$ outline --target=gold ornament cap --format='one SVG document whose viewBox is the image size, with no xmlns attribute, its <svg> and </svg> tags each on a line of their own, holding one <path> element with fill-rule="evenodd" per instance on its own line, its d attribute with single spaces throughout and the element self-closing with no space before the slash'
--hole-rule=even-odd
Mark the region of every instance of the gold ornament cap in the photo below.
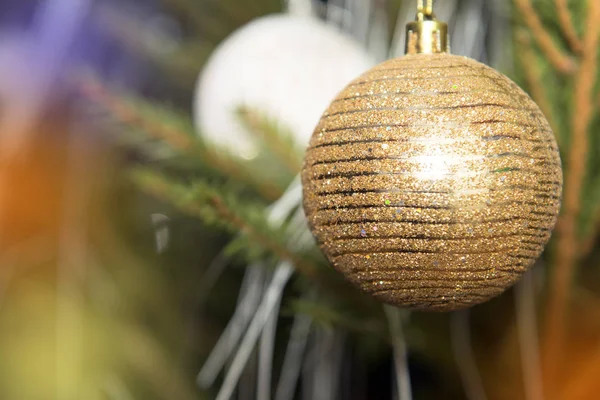
<svg viewBox="0 0 600 400">
<path fill-rule="evenodd" d="M 432 0 L 428 0 L 425 6 L 422 0 L 418 2 L 418 10 L 416 20 L 407 24 L 405 54 L 424 54 L 445 53 L 449 53 L 449 42 L 448 27 L 446 23 L 437 20 L 433 12 Z"/>
</svg>

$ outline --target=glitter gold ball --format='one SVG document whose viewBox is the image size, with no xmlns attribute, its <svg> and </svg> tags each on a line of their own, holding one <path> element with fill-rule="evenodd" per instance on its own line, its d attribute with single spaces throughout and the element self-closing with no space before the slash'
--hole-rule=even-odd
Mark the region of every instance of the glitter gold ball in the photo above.
<svg viewBox="0 0 600 400">
<path fill-rule="evenodd" d="M 558 148 L 550 127 L 537 105 L 513 82 L 495 70 L 469 58 L 442 53 L 438 54 L 412 54 L 380 64 L 349 84 L 336 98 L 322 117 L 311 139 L 302 170 L 304 206 L 311 228 L 321 248 L 333 266 L 357 286 L 386 303 L 423 310 L 447 311 L 468 307 L 485 301 L 501 293 L 517 281 L 541 254 L 555 224 L 561 201 L 562 174 Z"/>
</svg>

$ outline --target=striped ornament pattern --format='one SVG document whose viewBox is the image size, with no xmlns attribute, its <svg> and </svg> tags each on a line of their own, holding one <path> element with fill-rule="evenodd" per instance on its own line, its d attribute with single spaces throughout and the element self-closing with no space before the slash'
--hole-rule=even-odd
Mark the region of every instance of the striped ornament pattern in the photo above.
<svg viewBox="0 0 600 400">
<path fill-rule="evenodd" d="M 310 141 L 302 170 L 303 204 L 310 226 L 323 252 L 334 267 L 360 288 L 386 303 L 422 310 L 449 311 L 467 307 L 486 301 L 507 289 L 536 261 L 549 239 L 559 211 L 562 191 L 562 169 L 557 144 L 547 121 L 531 98 L 508 78 L 489 67 L 469 58 L 444 53 L 409 55 L 384 62 L 350 83 L 336 98 L 322 117 Z"/>
</svg>

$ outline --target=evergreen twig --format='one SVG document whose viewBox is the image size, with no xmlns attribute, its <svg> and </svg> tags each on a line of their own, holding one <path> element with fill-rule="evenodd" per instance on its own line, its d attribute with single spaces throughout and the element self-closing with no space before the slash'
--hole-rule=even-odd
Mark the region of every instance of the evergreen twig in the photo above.
<svg viewBox="0 0 600 400">
<path fill-rule="evenodd" d="M 300 171 L 302 162 L 301 159 L 301 154 L 296 147 L 293 139 L 286 130 L 279 127 L 271 120 L 266 116 L 255 110 L 245 107 L 240 107 L 237 113 L 241 121 L 249 130 L 260 138 L 266 145 L 269 149 L 294 176 Z"/>
<path fill-rule="evenodd" d="M 280 259 L 286 259 L 292 261 L 296 269 L 300 271 L 304 275 L 311 280 L 318 281 L 316 272 L 314 266 L 301 259 L 296 255 L 291 252 L 285 247 L 271 240 L 266 236 L 255 230 L 252 226 L 242 219 L 240 215 L 236 213 L 234 209 L 230 208 L 222 199 L 217 196 L 211 196 L 210 200 L 221 218 L 228 220 L 242 232 L 253 238 L 256 243 L 269 250 Z"/>
<path fill-rule="evenodd" d="M 191 195 L 190 190 L 180 185 L 169 182 L 167 178 L 152 172 L 139 171 L 132 175 L 135 182 L 144 190 L 154 196 L 175 206 L 186 213 L 200 218 L 210 224 L 218 224 L 232 233 L 244 233 L 256 244 L 276 255 L 278 259 L 285 259 L 290 260 L 298 271 L 311 280 L 318 282 L 318 275 L 314 266 L 289 250 L 283 245 L 274 240 L 259 229 L 254 221 L 250 221 L 239 208 L 231 207 L 224 198 L 208 185 L 195 188 L 195 196 Z"/>
<path fill-rule="evenodd" d="M 562 30 L 564 36 L 573 52 L 580 54 L 583 48 L 581 40 L 580 40 L 573 24 L 572 16 L 568 8 L 568 4 L 567 0 L 555 0 L 559 23 Z"/>
<path fill-rule="evenodd" d="M 128 102 L 113 93 L 102 85 L 99 81 L 88 77 L 80 81 L 79 87 L 82 93 L 89 99 L 95 103 L 100 105 L 110 112 L 121 123 L 128 125 L 136 126 L 147 134 L 152 138 L 161 140 L 165 142 L 174 149 L 184 152 L 192 152 L 197 150 L 193 138 L 189 135 L 167 125 L 159 117 L 154 120 L 150 120 Z"/>
<path fill-rule="evenodd" d="M 547 118 L 551 127 L 560 146 L 560 137 L 549 100 L 549 98 L 541 78 L 541 72 L 538 65 L 536 55 L 530 45 L 530 38 L 527 32 L 518 32 L 515 36 L 518 49 L 517 54 L 520 60 L 522 68 L 524 72 L 526 81 L 533 99 L 537 104 L 546 118 Z"/>
<path fill-rule="evenodd" d="M 283 191 L 270 181 L 262 181 L 255 178 L 253 174 L 248 173 L 248 169 L 241 165 L 238 160 L 222 151 L 218 150 L 211 150 L 192 135 L 176 127 L 168 125 L 165 120 L 158 117 L 150 117 L 141 112 L 139 108 L 112 93 L 97 81 L 90 77 L 80 82 L 80 87 L 85 96 L 106 109 L 121 123 L 137 127 L 151 138 L 161 140 L 171 147 L 181 152 L 195 155 L 213 170 L 219 171 L 229 177 L 252 186 L 259 194 L 269 201 L 273 201 L 279 198 Z"/>
<path fill-rule="evenodd" d="M 531 31 L 538 45 L 547 58 L 549 62 L 553 65 L 555 69 L 564 74 L 570 74 L 574 72 L 576 68 L 576 64 L 573 59 L 557 46 L 552 39 L 550 33 L 546 30 L 531 3 L 531 0 L 514 0 L 516 5 L 522 13 L 525 22 Z"/>
<path fill-rule="evenodd" d="M 565 176 L 565 186 L 562 211 L 557 227 L 558 232 L 557 255 L 553 276 L 551 281 L 545 327 L 545 352 L 546 382 L 554 383 L 561 358 L 561 348 L 565 335 L 565 321 L 573 275 L 578 257 L 577 221 L 581 211 L 581 196 L 586 169 L 589 143 L 588 135 L 595 108 L 595 100 L 593 90 L 596 82 L 598 47 L 600 36 L 600 2 L 590 0 L 583 45 L 580 68 L 576 77 L 574 92 L 574 105 L 571 125 L 572 135 Z M 550 389 L 546 393 L 553 393 Z"/>
<path fill-rule="evenodd" d="M 271 234 L 267 232 L 269 228 L 263 212 L 259 221 L 251 217 L 247 210 L 248 206 L 241 207 L 227 200 L 225 196 L 209 185 L 199 183 L 192 189 L 171 182 L 165 177 L 151 171 L 137 170 L 132 173 L 132 179 L 140 188 L 153 196 L 174 206 L 188 214 L 201 219 L 208 224 L 216 225 L 232 233 L 244 233 L 252 243 L 259 246 L 274 255 L 280 260 L 288 260 L 293 263 L 295 269 L 312 283 L 321 286 L 330 293 L 335 293 L 336 297 L 346 300 L 357 313 L 362 312 L 372 315 L 376 302 L 366 301 L 363 296 L 357 296 L 357 291 L 344 281 L 338 280 L 336 276 L 329 273 L 329 270 L 319 271 L 315 263 L 288 249 L 284 243 L 287 238 L 278 231 Z"/>
</svg>

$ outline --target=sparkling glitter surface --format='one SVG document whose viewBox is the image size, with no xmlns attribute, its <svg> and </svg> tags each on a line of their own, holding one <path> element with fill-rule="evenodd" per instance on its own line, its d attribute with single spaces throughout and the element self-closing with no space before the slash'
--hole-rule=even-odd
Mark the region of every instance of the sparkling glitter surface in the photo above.
<svg viewBox="0 0 600 400">
<path fill-rule="evenodd" d="M 424 310 L 447 311 L 471 306 L 498 295 L 515 282 L 538 258 L 549 238 L 559 211 L 562 186 L 562 174 L 557 146 L 548 123 L 535 103 L 509 79 L 492 69 L 471 59 L 447 54 L 416 54 L 388 61 L 372 69 L 348 85 L 325 112 L 309 144 L 302 173 L 305 211 L 314 234 L 329 261 L 351 281 L 384 302 Z"/>
</svg>

